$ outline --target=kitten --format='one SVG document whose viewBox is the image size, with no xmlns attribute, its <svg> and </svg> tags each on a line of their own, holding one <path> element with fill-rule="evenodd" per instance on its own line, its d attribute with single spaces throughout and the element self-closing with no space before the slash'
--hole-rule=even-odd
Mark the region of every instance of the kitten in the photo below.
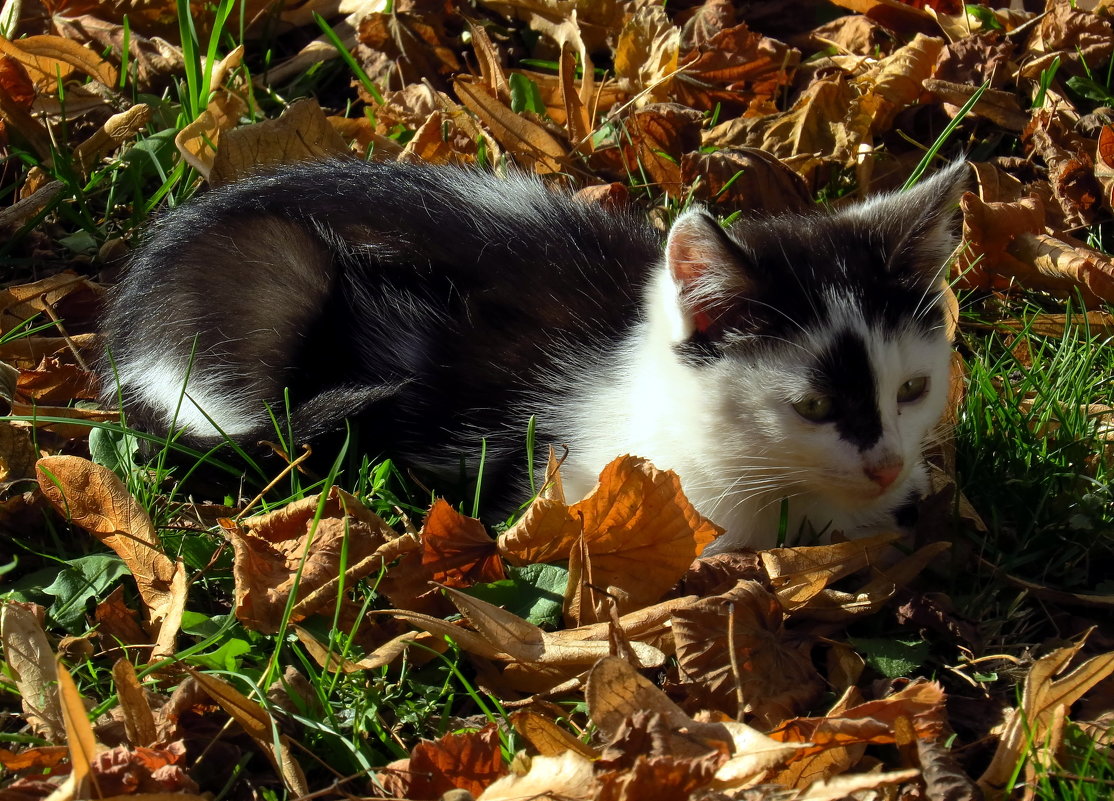
<svg viewBox="0 0 1114 801">
<path fill-rule="evenodd" d="M 460 168 L 338 161 L 298 166 L 212 191 L 160 220 L 111 298 L 104 323 L 110 363 L 103 370 L 107 398 L 122 397 L 129 423 L 160 432 L 178 425 L 195 444 L 274 437 L 265 405 L 280 411 L 288 388 L 296 434 L 312 439 L 356 419 L 362 445 L 434 473 L 454 475 L 464 458 L 475 467 L 483 437 L 487 440 L 484 486 L 523 491 L 527 422 L 536 415 L 538 447 L 568 445 L 563 480 L 570 499 L 582 497 L 611 458 L 629 452 L 676 471 L 696 509 L 728 530 L 713 549 L 773 546 L 783 499 L 788 499 L 789 532 L 830 527 L 852 535 L 894 523 L 894 514 L 927 488 L 921 452 L 945 408 L 950 354 L 941 296 L 941 269 L 954 244 L 950 230 L 965 168 L 956 164 L 905 193 L 879 196 L 838 211 L 743 221 L 725 230 L 705 211 L 695 208 L 678 217 L 665 244 L 641 216 L 586 205 L 523 174 L 501 178 Z"/>
</svg>

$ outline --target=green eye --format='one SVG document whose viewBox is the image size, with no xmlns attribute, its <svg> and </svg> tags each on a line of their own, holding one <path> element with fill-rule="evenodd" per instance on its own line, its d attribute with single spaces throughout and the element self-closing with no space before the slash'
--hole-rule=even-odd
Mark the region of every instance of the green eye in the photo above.
<svg viewBox="0 0 1114 801">
<path fill-rule="evenodd" d="M 795 411 L 804 419 L 814 422 L 824 422 L 830 418 L 833 410 L 833 402 L 831 397 L 823 395 L 814 395 L 792 404 Z"/>
<path fill-rule="evenodd" d="M 924 376 L 909 379 L 900 386 L 897 393 L 897 401 L 900 403 L 909 403 L 918 400 L 925 394 L 928 384 L 928 379 Z"/>
</svg>

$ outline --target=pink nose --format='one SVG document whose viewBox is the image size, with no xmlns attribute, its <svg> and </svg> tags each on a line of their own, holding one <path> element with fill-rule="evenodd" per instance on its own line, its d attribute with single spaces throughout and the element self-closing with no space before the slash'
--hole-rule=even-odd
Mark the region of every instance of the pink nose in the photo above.
<svg viewBox="0 0 1114 801">
<path fill-rule="evenodd" d="M 900 460 L 896 462 L 890 462 L 871 467 L 864 467 L 864 472 L 868 478 L 879 486 L 880 488 L 885 489 L 891 485 L 898 477 L 901 473 L 903 468 L 903 464 Z"/>
</svg>

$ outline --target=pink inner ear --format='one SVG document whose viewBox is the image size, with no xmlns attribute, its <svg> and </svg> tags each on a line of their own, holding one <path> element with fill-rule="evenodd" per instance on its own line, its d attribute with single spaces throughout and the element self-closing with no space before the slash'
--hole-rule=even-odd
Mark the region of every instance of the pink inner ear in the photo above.
<svg viewBox="0 0 1114 801">
<path fill-rule="evenodd" d="M 685 217 L 675 225 L 670 234 L 667 247 L 667 263 L 673 276 L 681 285 L 681 303 L 697 331 L 705 334 L 713 325 L 712 310 L 714 293 L 699 285 L 703 281 L 715 280 L 715 265 L 721 265 L 728 257 L 718 239 L 719 233 L 707 227 L 716 223 L 709 218 L 702 216 Z"/>
</svg>

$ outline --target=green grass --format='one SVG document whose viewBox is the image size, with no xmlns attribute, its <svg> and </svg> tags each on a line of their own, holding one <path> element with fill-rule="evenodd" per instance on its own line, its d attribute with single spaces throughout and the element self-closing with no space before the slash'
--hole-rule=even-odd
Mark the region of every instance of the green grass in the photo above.
<svg viewBox="0 0 1114 801">
<path fill-rule="evenodd" d="M 991 529 L 985 542 L 986 556 L 1007 572 L 1061 589 L 1078 592 L 1111 592 L 1108 569 L 1114 555 L 1114 463 L 1103 455 L 1105 443 L 1097 438 L 1104 420 L 1088 412 L 1088 404 L 1110 404 L 1114 369 L 1114 347 L 1090 335 L 1085 325 L 1068 325 L 1061 337 L 1039 336 L 1030 329 L 1035 309 L 1021 309 L 1014 318 L 1024 327 L 1016 332 L 968 336 L 965 343 L 971 352 L 967 393 L 956 429 L 958 470 L 962 488 Z"/>
</svg>

